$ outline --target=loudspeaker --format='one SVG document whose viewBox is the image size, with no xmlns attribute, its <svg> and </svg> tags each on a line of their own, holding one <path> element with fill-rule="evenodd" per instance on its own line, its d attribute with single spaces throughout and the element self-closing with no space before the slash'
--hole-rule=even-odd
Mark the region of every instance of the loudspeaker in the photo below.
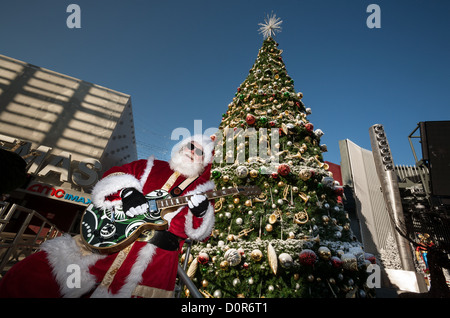
<svg viewBox="0 0 450 318">
<path fill-rule="evenodd" d="M 394 226 L 398 228 L 401 232 L 406 233 L 402 203 L 399 191 L 398 180 L 388 141 L 382 124 L 377 124 L 370 127 L 369 132 L 373 158 L 377 174 L 380 182 L 381 188 L 386 206 Z M 409 243 L 405 238 L 401 236 L 399 232 L 395 230 L 395 236 L 396 238 L 403 270 L 412 271 L 415 269 L 411 259 L 413 259 Z"/>
<path fill-rule="evenodd" d="M 419 122 L 420 129 L 422 152 L 422 159 L 428 162 L 428 166 L 430 174 L 430 186 L 431 194 L 435 196 L 450 196 L 450 121 L 428 121 L 428 122 Z"/>
</svg>

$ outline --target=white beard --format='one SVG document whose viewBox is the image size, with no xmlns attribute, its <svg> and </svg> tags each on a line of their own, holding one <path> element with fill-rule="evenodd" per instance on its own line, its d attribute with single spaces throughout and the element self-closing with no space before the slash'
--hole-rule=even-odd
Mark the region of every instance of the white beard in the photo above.
<svg viewBox="0 0 450 318">
<path fill-rule="evenodd" d="M 177 171 L 186 177 L 195 177 L 200 175 L 203 171 L 204 167 L 202 162 L 193 162 L 188 158 L 181 152 L 177 152 L 173 154 L 169 162 L 170 166 L 172 170 Z"/>
</svg>

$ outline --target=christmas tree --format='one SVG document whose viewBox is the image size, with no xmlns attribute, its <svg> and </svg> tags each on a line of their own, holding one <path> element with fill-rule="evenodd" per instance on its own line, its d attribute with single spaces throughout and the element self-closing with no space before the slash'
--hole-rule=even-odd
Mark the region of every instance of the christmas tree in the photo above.
<svg viewBox="0 0 450 318">
<path fill-rule="evenodd" d="M 215 201 L 216 217 L 215 227 L 209 240 L 205 243 L 196 243 L 192 246 L 187 273 L 205 297 L 362 297 L 372 296 L 374 292 L 365 285 L 368 275 L 365 268 L 375 260 L 373 256 L 364 252 L 360 243 L 355 241 L 350 228 L 350 222 L 342 204 L 343 188 L 336 183 L 322 156 L 327 147 L 319 143 L 323 132 L 308 121 L 307 116 L 311 113 L 302 100 L 304 94 L 295 92 L 293 79 L 289 77 L 278 44 L 273 37 L 280 28 L 281 21 L 275 16 L 271 16 L 261 25 L 264 41 L 249 75 L 239 87 L 223 118 L 216 136 L 217 143 L 212 171 L 212 177 L 218 189 L 251 186 L 258 186 L 262 193 L 256 197 L 234 196 L 224 197 Z M 189 296 L 189 292 L 186 288 L 184 295 Z M 186 261 L 183 254 L 181 262 Z"/>
</svg>

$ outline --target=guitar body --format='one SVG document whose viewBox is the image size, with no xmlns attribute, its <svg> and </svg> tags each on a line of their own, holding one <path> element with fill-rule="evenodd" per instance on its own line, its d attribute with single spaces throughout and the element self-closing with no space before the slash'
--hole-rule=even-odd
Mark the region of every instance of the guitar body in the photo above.
<svg viewBox="0 0 450 318">
<path fill-rule="evenodd" d="M 81 237 L 87 248 L 95 252 L 102 254 L 109 254 L 119 251 L 135 241 L 144 231 L 159 230 L 166 230 L 168 227 L 168 222 L 163 218 L 167 214 L 173 212 L 179 207 L 187 204 L 190 196 L 176 197 L 171 199 L 168 192 L 164 190 L 155 190 L 146 195 L 148 202 L 149 210 L 145 213 L 131 218 L 126 215 L 120 205 L 110 209 L 99 209 L 92 204 L 88 206 L 84 213 L 81 221 L 80 230 Z M 224 196 L 241 194 L 248 195 L 257 195 L 262 192 L 257 186 L 245 187 L 209 191 L 202 194 L 210 200 Z"/>
<path fill-rule="evenodd" d="M 86 246 L 92 250 L 104 254 L 113 253 L 119 251 L 135 241 L 144 230 L 165 230 L 169 227 L 167 221 L 163 219 L 163 215 L 170 211 L 163 211 L 156 209 L 156 200 L 164 199 L 170 196 L 166 190 L 155 190 L 146 195 L 150 209 L 144 214 L 130 218 L 126 216 L 120 205 L 114 208 L 105 210 L 96 208 L 93 204 L 89 205 L 85 211 L 81 221 L 81 227 L 80 234 Z"/>
</svg>

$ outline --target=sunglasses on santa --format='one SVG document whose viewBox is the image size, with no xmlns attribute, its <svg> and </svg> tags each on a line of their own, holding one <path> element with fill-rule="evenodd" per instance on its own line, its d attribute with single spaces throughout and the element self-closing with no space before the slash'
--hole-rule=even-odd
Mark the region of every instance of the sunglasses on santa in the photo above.
<svg viewBox="0 0 450 318">
<path fill-rule="evenodd" d="M 186 148 L 191 151 L 194 150 L 195 150 L 194 153 L 198 156 L 203 156 L 203 150 L 195 146 L 193 142 L 192 142 L 188 144 L 187 143 Z"/>
</svg>

